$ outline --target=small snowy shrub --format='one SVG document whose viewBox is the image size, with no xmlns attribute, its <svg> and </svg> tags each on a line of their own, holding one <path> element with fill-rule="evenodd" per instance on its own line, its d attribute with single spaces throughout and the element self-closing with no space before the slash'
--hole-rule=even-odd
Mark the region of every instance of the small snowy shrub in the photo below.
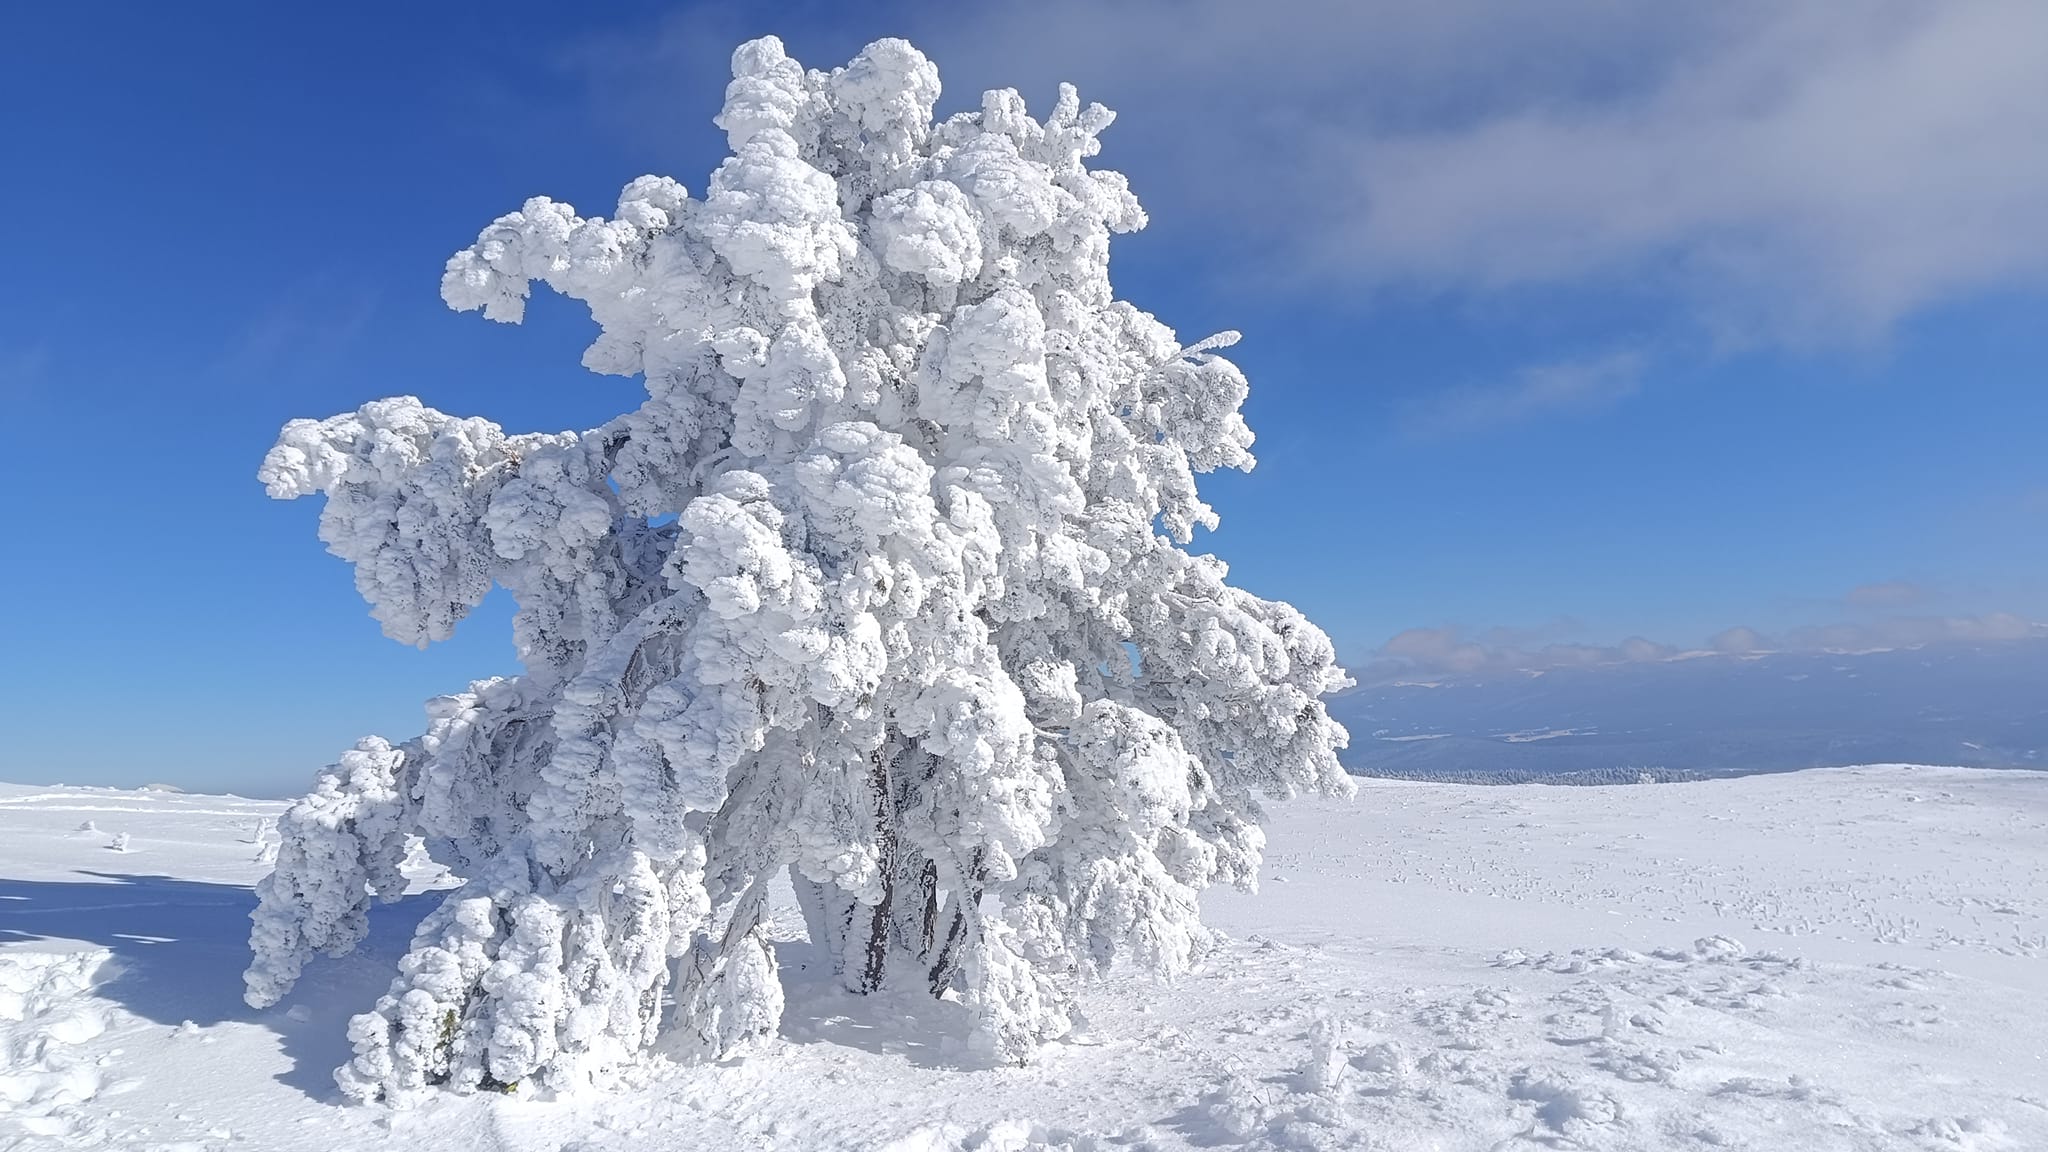
<svg viewBox="0 0 2048 1152">
<path fill-rule="evenodd" d="M 1342 1019 L 1324 1016 L 1313 1022 L 1308 1034 L 1310 1055 L 1302 1071 L 1303 1081 L 1308 1091 L 1319 1094 L 1331 1094 L 1341 1087 L 1348 1062 L 1346 1027 Z"/>
<path fill-rule="evenodd" d="M 1015 91 L 987 92 L 978 110 L 933 122 L 939 75 L 909 43 L 883 39 L 833 72 L 805 71 L 772 37 L 741 46 L 719 120 L 733 148 L 700 200 L 666 177 L 633 180 L 608 221 L 542 197 L 497 220 L 447 264 L 441 293 L 453 308 L 516 323 L 536 282 L 588 305 L 601 330 L 584 365 L 645 381 L 642 405 L 587 433 L 515 434 L 402 397 L 286 428 L 259 473 L 273 497 L 325 494 L 321 531 L 392 638 L 419 645 L 444 637 L 495 583 L 513 593 L 523 673 L 430 702 L 427 733 L 401 746 L 365 739 L 281 820 L 276 873 L 260 889 L 247 998 L 276 1003 L 312 951 L 344 952 L 362 938 L 369 897 L 395 897 L 409 836 L 466 883 L 422 923 L 387 995 L 349 1027 L 356 1055 L 337 1079 L 357 1099 L 401 1098 L 427 1086 L 567 1088 L 652 1050 L 713 1057 L 776 1030 L 784 999 L 764 915 L 771 876 L 790 876 L 814 941 L 850 991 L 909 986 L 965 1003 L 985 1057 L 1014 1063 L 1066 1029 L 1072 984 L 1126 961 L 1171 974 L 1204 948 L 1196 896 L 1213 881 L 1253 885 L 1262 846 L 1258 798 L 1350 791 L 1334 755 L 1346 738 L 1318 698 L 1346 683 L 1326 637 L 1291 607 L 1229 587 L 1222 562 L 1184 548 L 1216 515 L 1196 496 L 1195 473 L 1252 466 L 1243 374 L 1215 354 L 1235 333 L 1190 344 L 1110 290 L 1109 238 L 1146 222 L 1121 175 L 1087 167 L 1113 114 L 1064 87 L 1049 116 L 1034 120 Z"/>
</svg>

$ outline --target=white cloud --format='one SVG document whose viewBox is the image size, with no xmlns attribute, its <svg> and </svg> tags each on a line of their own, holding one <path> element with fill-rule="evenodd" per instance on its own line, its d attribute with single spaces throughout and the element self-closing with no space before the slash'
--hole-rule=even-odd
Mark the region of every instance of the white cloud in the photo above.
<svg viewBox="0 0 2048 1152">
<path fill-rule="evenodd" d="M 1491 642 L 1493 632 L 1474 639 L 1457 627 L 1408 629 L 1387 640 L 1353 675 L 1363 684 L 1422 681 L 1445 677 L 1470 677 L 1536 673 L 1554 669 L 1668 660 L 1708 652 L 1728 656 L 1777 651 L 1869 651 L 1955 643 L 1975 643 L 2048 638 L 2048 626 L 2009 613 L 1993 612 L 1980 615 L 1948 616 L 1899 616 L 1796 628 L 1774 636 L 1746 626 L 1730 627 L 1711 638 L 1704 649 L 1685 649 L 1633 636 L 1614 645 L 1555 643 L 1533 646 Z"/>
<path fill-rule="evenodd" d="M 1737 626 L 1718 633 L 1709 640 L 1708 647 L 1714 651 L 1725 654 L 1737 655 L 1770 650 L 1770 640 L 1757 631 L 1746 626 Z"/>
<path fill-rule="evenodd" d="M 1933 4 L 1785 5 L 1756 10 L 1701 57 L 1675 60 L 1648 90 L 1617 100 L 1518 104 L 1454 129 L 1370 135 L 1352 142 L 1351 162 L 1370 209 L 1353 221 L 1349 244 L 1382 275 L 1481 287 L 1565 279 L 1674 261 L 1677 274 L 1735 320 L 1758 321 L 1773 313 L 1798 328 L 1879 329 L 1906 312 L 1955 292 L 2043 277 L 2048 271 L 2048 155 L 2038 145 L 2048 127 L 2048 5 L 1945 0 Z"/>
<path fill-rule="evenodd" d="M 1707 6 L 1572 0 L 1543 5 L 1458 0 L 1422 6 L 1389 0 L 1032 1 L 908 15 L 908 33 L 933 50 L 956 96 L 990 85 L 1016 86 L 1040 103 L 1060 78 L 1133 117 L 1135 130 L 1112 133 L 1108 160 L 1131 171 L 1141 196 L 1205 212 L 1210 236 L 1249 236 L 1276 255 L 1276 272 L 1361 284 L 1475 292 L 1558 283 L 1653 284 L 1730 335 L 1865 338 L 1917 308 L 1981 290 L 2048 284 L 2048 3 L 2025 0 L 1739 0 Z"/>
<path fill-rule="evenodd" d="M 1634 636 L 1612 646 L 1571 643 L 1552 643 L 1529 647 L 1470 638 L 1458 627 L 1408 629 L 1389 639 L 1355 675 L 1364 684 L 1447 676 L 1482 676 L 1672 658 L 1679 654 L 1679 649 Z"/>
<path fill-rule="evenodd" d="M 1634 394 L 1640 385 L 1644 359 L 1635 351 L 1623 350 L 1590 357 L 1537 365 L 1523 369 L 1513 381 L 1504 384 L 1446 389 L 1425 395 L 1407 410 L 1402 424 L 1412 436 L 1438 436 L 1515 423 L 1552 413 L 1599 408 Z"/>
<path fill-rule="evenodd" d="M 1872 621 L 1812 626 L 1790 630 L 1777 640 L 1773 647 L 1792 650 L 1812 649 L 1854 651 L 1922 646 L 1929 644 L 2017 640 L 2048 634 L 2048 627 L 2009 613 L 1995 612 L 1971 616 L 1898 616 Z"/>
</svg>

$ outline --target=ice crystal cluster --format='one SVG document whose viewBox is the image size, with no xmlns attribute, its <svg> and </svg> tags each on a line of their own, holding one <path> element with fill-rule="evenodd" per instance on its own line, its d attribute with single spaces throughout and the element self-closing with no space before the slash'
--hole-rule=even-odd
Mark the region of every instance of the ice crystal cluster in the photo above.
<svg viewBox="0 0 2048 1152">
<path fill-rule="evenodd" d="M 1171 975 L 1204 949 L 1196 897 L 1210 883 L 1254 884 L 1262 852 L 1258 799 L 1349 790 L 1334 755 L 1346 738 L 1318 698 L 1346 683 L 1326 636 L 1291 607 L 1228 586 L 1223 562 L 1185 550 L 1196 527 L 1216 524 L 1193 475 L 1252 465 L 1243 374 L 1215 354 L 1235 333 L 1184 345 L 1160 322 L 1112 294 L 1109 237 L 1146 223 L 1122 176 L 1086 166 L 1113 114 L 1065 88 L 1042 121 L 1009 89 L 936 123 L 937 69 L 906 41 L 877 40 L 841 69 L 807 72 L 771 37 L 738 48 L 720 124 L 732 149 L 699 199 L 662 176 L 633 180 L 608 220 L 541 197 L 496 220 L 447 264 L 441 291 L 450 307 L 516 323 L 535 282 L 587 304 L 601 331 L 582 361 L 595 372 L 643 378 L 641 406 L 587 433 L 519 434 L 394 397 L 328 420 L 290 422 L 260 471 L 273 497 L 326 496 L 320 531 L 393 639 L 421 645 L 444 637 L 494 584 L 511 591 L 524 673 L 431 701 L 426 734 L 403 744 L 363 739 L 280 822 L 281 847 L 254 918 L 248 1000 L 275 1004 L 313 952 L 344 953 L 364 938 L 368 903 L 403 892 L 401 865 L 415 840 L 464 882 L 421 924 L 388 992 L 349 1026 L 355 1056 L 336 1076 L 351 1097 L 402 1101 L 429 1087 L 570 1089 L 650 1056 L 714 1057 L 776 1032 L 784 1005 L 768 914 L 771 884 L 792 883 L 813 946 L 851 992 L 912 989 L 960 1005 L 981 1058 L 1014 1062 L 1067 1029 L 1074 987 L 1122 962 Z"/>
</svg>

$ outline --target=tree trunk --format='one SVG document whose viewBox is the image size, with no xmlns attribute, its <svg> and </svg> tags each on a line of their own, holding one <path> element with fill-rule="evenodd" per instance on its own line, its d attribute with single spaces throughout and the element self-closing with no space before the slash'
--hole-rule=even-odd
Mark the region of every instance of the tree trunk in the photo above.
<svg viewBox="0 0 2048 1152">
<path fill-rule="evenodd" d="M 896 945 L 915 959 L 922 967 L 930 964 L 939 926 L 938 866 L 922 853 L 906 845 L 901 850 L 893 903 L 893 934 Z"/>
<path fill-rule="evenodd" d="M 844 969 L 843 945 L 844 923 L 840 895 L 835 887 L 808 880 L 795 865 L 789 868 L 790 880 L 812 944 L 821 961 L 837 977 Z"/>
<path fill-rule="evenodd" d="M 943 997 L 950 988 L 961 964 L 971 927 L 970 917 L 977 914 L 985 880 L 984 849 L 975 848 L 964 884 L 950 894 L 947 905 L 950 916 L 946 918 L 948 925 L 944 938 L 939 943 L 928 977 L 930 992 L 935 997 Z"/>
<path fill-rule="evenodd" d="M 879 849 L 882 891 L 880 900 L 870 908 L 855 908 L 849 947 L 858 939 L 861 953 L 856 957 L 849 957 L 848 989 L 862 995 L 881 988 L 885 977 L 890 940 L 897 865 L 897 838 L 890 785 L 889 764 L 894 750 L 885 745 L 870 753 L 869 793 Z"/>
</svg>

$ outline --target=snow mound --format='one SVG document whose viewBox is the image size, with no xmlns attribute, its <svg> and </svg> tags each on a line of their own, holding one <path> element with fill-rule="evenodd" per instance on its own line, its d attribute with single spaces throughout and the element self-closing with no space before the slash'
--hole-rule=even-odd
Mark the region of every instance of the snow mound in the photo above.
<svg viewBox="0 0 2048 1152">
<path fill-rule="evenodd" d="M 0 953 L 0 1136 L 10 1128 L 30 1138 L 71 1136 L 82 1124 L 82 1109 L 100 1094 L 106 1082 L 101 1064 L 79 1048 L 102 1034 L 109 1023 L 102 1003 L 91 993 L 94 986 L 112 974 L 111 956 L 105 949 L 64 953 L 17 951 Z"/>
</svg>

